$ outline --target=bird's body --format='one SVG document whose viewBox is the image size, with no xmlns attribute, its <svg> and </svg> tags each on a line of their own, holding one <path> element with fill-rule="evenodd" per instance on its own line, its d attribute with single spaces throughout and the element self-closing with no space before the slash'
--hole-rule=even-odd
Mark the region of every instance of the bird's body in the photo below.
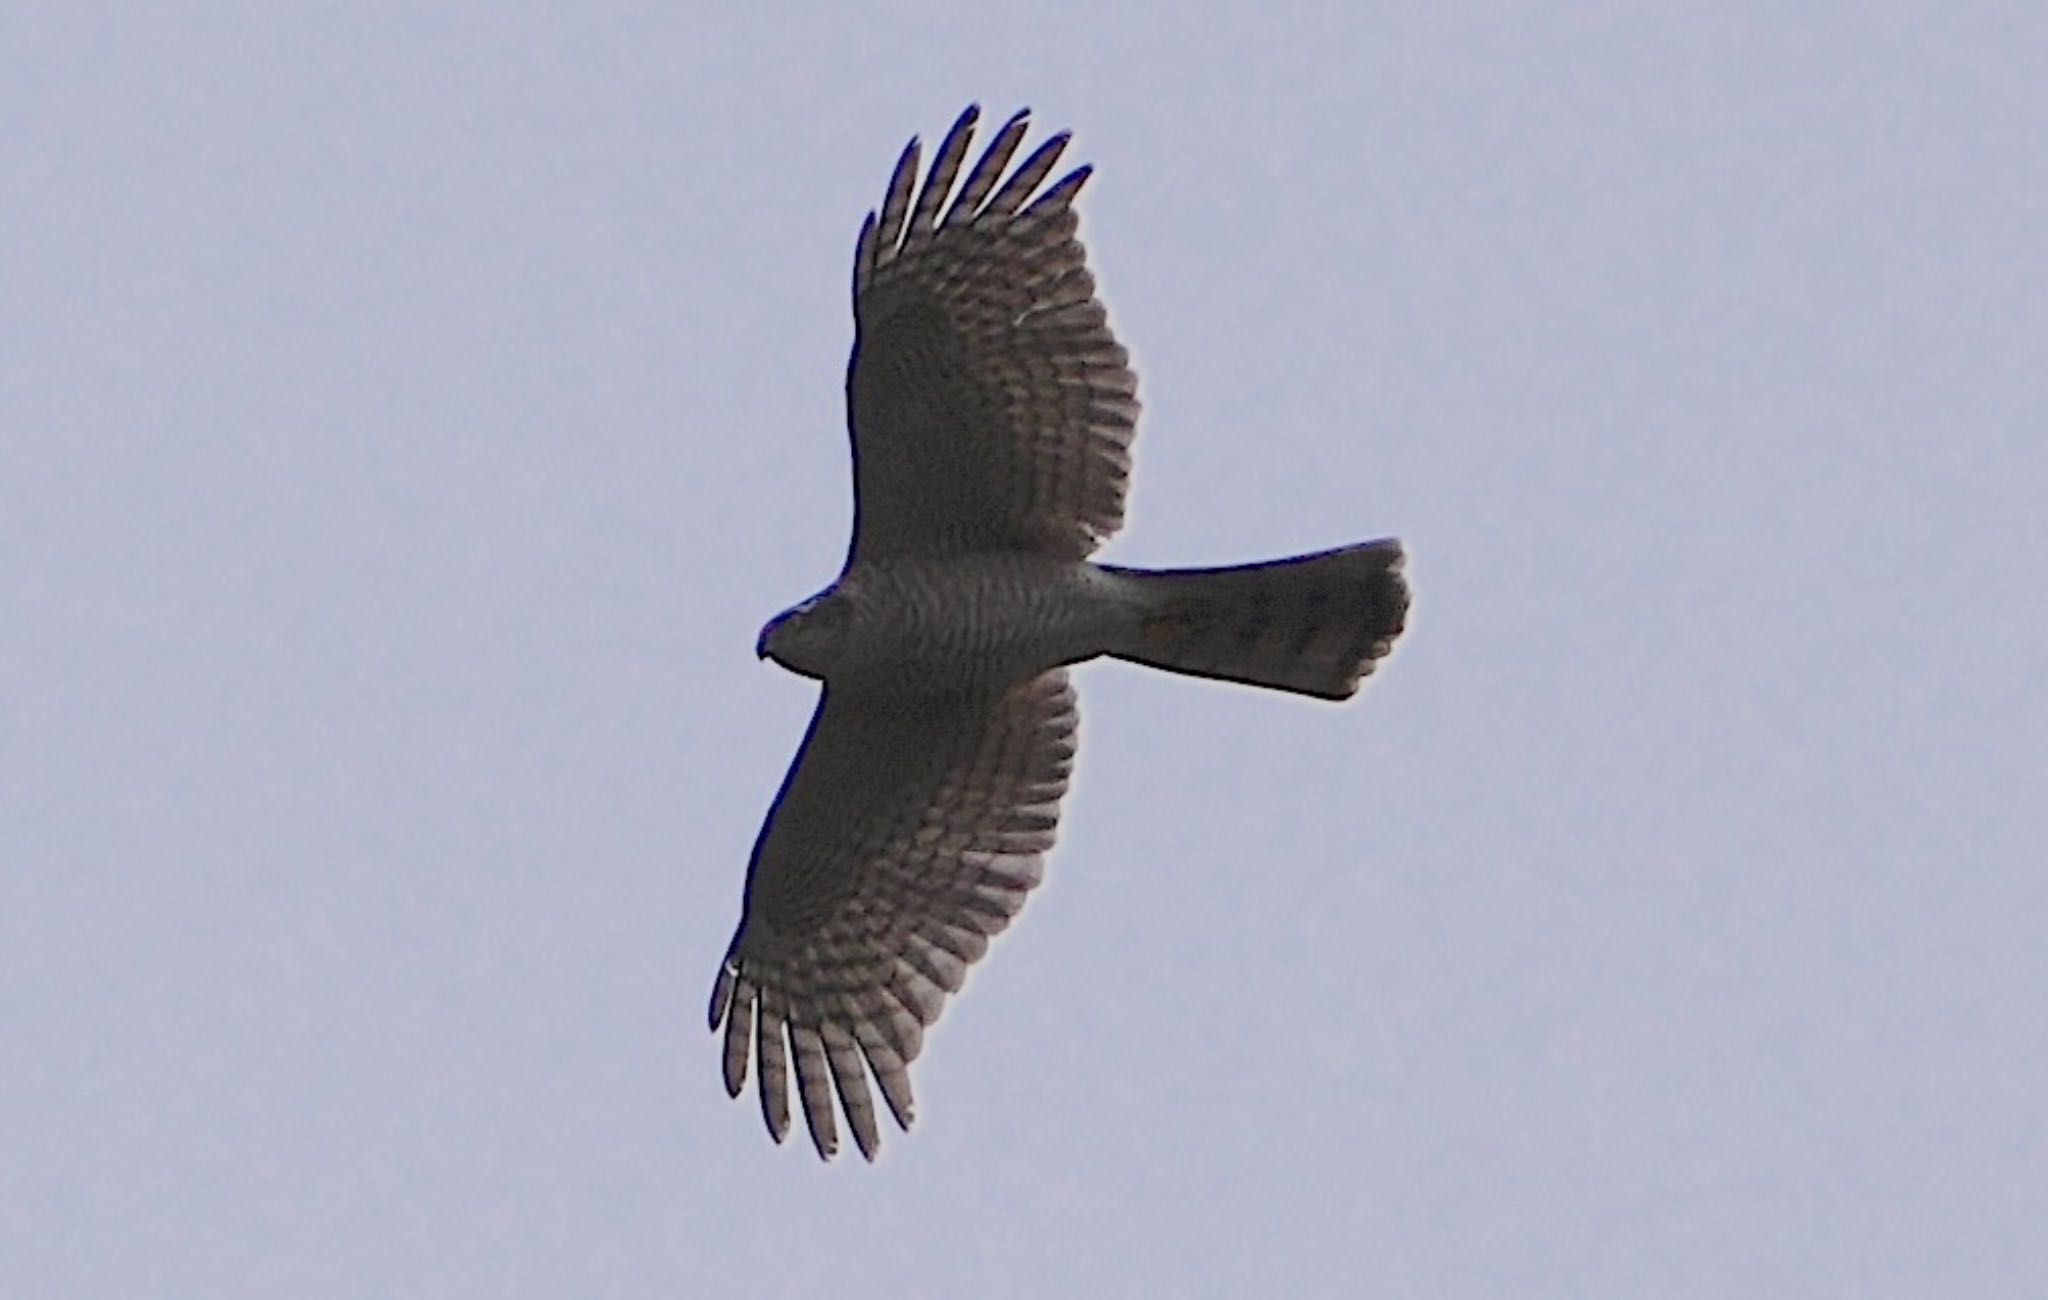
<svg viewBox="0 0 2048 1300">
<path fill-rule="evenodd" d="M 1002 686 L 1044 670 L 1098 656 L 1133 635 L 1139 602 L 1128 579 L 1092 563 L 1015 551 L 995 551 L 940 557 L 898 557 L 861 564 L 850 570 L 828 593 L 845 602 L 847 622 L 827 665 L 784 664 L 796 671 L 827 680 L 894 689 L 944 691 Z"/>
<path fill-rule="evenodd" d="M 1042 189 L 1067 140 L 1056 135 L 1005 177 L 1027 125 L 1015 114 L 961 179 L 977 112 L 970 107 L 950 131 L 920 187 L 916 140 L 900 158 L 882 208 L 862 227 L 854 272 L 856 339 L 847 385 L 856 487 L 855 533 L 839 580 L 764 627 L 758 652 L 824 684 L 815 716 L 754 848 L 743 915 L 711 995 L 710 1024 L 724 1030 L 724 1082 L 736 1096 L 756 1061 L 764 1117 L 778 1142 L 788 1133 L 790 1074 L 819 1154 L 834 1154 L 840 1111 L 869 1159 L 880 1145 L 870 1079 L 900 1125 L 913 1118 L 908 1068 L 945 1001 L 1040 881 L 1071 768 L 1078 714 L 1066 666 L 1104 655 L 1189 674 L 1331 699 L 1348 698 L 1401 632 L 1408 604 L 1401 547 L 1390 539 L 1246 566 L 1155 571 L 1100 565 L 1087 558 L 1122 522 L 1138 387 L 1087 270 L 1071 203 L 1090 173 L 1084 166 Z"/>
</svg>

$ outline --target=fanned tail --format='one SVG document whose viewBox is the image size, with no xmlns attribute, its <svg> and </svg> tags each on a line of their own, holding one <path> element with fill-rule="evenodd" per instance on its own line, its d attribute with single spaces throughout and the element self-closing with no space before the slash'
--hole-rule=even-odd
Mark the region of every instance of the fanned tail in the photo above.
<svg viewBox="0 0 2048 1300">
<path fill-rule="evenodd" d="M 1402 632 L 1410 594 L 1400 571 L 1405 555 L 1397 540 L 1385 539 L 1322 552 L 1236 567 L 1153 571 L 1117 568 L 1147 593 L 1148 609 L 1132 643 L 1113 652 L 1117 657 L 1172 671 L 1332 699 L 1349 698 Z"/>
</svg>

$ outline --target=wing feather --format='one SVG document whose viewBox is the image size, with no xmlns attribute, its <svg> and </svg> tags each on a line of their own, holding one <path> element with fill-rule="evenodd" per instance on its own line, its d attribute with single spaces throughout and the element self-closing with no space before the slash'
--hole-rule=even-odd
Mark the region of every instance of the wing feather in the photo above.
<svg viewBox="0 0 2048 1300">
<path fill-rule="evenodd" d="M 1080 241 L 1073 203 L 1092 172 L 1085 164 L 1046 186 L 1070 139 L 1064 132 L 1045 141 L 1004 177 L 1029 128 L 1023 111 L 1005 122 L 948 201 L 971 144 L 979 110 L 970 107 L 950 129 L 919 188 L 917 141 L 900 157 L 879 212 L 868 214 L 855 251 L 856 342 L 848 376 L 848 413 L 855 463 L 856 517 L 850 561 L 905 554 L 951 554 L 974 550 L 1027 549 L 1069 558 L 1083 558 L 1121 526 L 1138 404 L 1127 352 L 1115 339 Z"/>
<path fill-rule="evenodd" d="M 968 148 L 979 113 L 979 105 L 970 105 L 955 122 L 943 142 L 921 191 L 905 239 L 905 247 L 912 247 L 931 235 L 946 198 L 950 192 Z"/>
<path fill-rule="evenodd" d="M 969 176 L 957 200 L 948 211 L 945 221 L 949 225 L 973 219 L 1028 131 L 1029 109 L 1020 109 L 1001 127 Z"/>
<path fill-rule="evenodd" d="M 790 1119 L 788 1107 L 788 1071 L 785 1050 L 785 1025 L 780 991 L 768 987 L 757 997 L 756 1048 L 760 1063 L 758 1088 L 765 1122 L 773 1140 L 779 1144 L 787 1137 Z"/>
<path fill-rule="evenodd" d="M 879 245 L 878 220 L 877 215 L 871 211 L 864 221 L 857 243 L 854 282 L 854 298 L 857 305 L 870 280 Z"/>
<path fill-rule="evenodd" d="M 1070 142 L 1070 133 L 1060 132 L 1043 142 L 1018 168 L 974 218 L 979 223 L 991 223 L 1014 215 L 1050 172 Z M 1087 168 L 1077 169 L 1077 174 L 1085 173 Z"/>
<path fill-rule="evenodd" d="M 821 1158 L 829 1160 L 837 1153 L 838 1141 L 832 1092 L 828 1071 L 828 1057 L 818 1025 L 799 1021 L 790 1024 L 790 1036 L 794 1051 L 798 1092 L 808 1128 Z"/>
<path fill-rule="evenodd" d="M 874 1159 L 880 1147 L 870 1075 L 899 1126 L 908 1128 L 915 1111 L 908 1067 L 921 1051 L 924 1033 L 1040 879 L 1070 771 L 1077 723 L 1074 695 L 1063 671 L 1055 670 L 991 695 L 877 696 L 828 687 L 756 848 L 741 925 L 715 983 L 711 1005 L 714 1030 L 724 1030 L 724 1082 L 735 1096 L 744 1085 L 752 1047 L 765 1122 L 779 1142 L 789 1129 L 789 1076 L 793 1064 L 798 1098 L 814 1143 L 827 1159 L 838 1149 L 835 1100 L 864 1156 Z"/>
<path fill-rule="evenodd" d="M 875 1024 L 861 1019 L 854 1023 L 854 1032 L 864 1057 L 898 1125 L 906 1131 L 914 1121 L 914 1105 L 907 1069 L 907 1058 L 882 1036 Z M 864 1147 L 863 1156 L 872 1161 L 880 1144 L 878 1135 L 874 1150 Z"/>
<path fill-rule="evenodd" d="M 736 1098 L 744 1087 L 755 1020 L 755 989 L 751 982 L 734 980 L 735 969 L 728 965 L 721 970 L 718 990 L 726 996 L 714 997 L 712 1027 L 716 1031 L 722 1018 L 726 1021 L 723 1068 L 724 1082 L 728 1095 Z"/>
<path fill-rule="evenodd" d="M 913 137 L 905 146 L 893 173 L 881 212 L 878 234 L 879 246 L 884 257 L 893 256 L 901 240 L 904 220 L 916 181 L 921 145 L 918 137 Z"/>
<path fill-rule="evenodd" d="M 858 1146 L 865 1158 L 872 1161 L 879 1151 L 880 1139 L 873 1102 L 868 1088 L 860 1049 L 849 1026 L 838 1020 L 825 1020 L 819 1027 L 831 1070 L 833 1086 Z"/>
</svg>

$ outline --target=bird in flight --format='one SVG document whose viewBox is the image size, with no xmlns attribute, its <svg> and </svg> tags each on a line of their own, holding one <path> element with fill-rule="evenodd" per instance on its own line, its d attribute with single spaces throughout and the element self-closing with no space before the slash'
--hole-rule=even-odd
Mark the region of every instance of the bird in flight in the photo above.
<svg viewBox="0 0 2048 1300">
<path fill-rule="evenodd" d="M 1069 140 L 1058 133 L 1009 170 L 1027 132 L 1027 111 L 1012 115 L 961 179 L 979 114 L 971 105 L 949 130 L 920 182 L 920 142 L 911 140 L 858 237 L 853 278 L 854 345 L 846 384 L 856 492 L 853 537 L 838 581 L 768 622 L 756 652 L 823 685 L 812 721 L 752 851 L 741 921 L 716 978 L 708 1019 L 723 1035 L 724 1086 L 737 1098 L 753 1060 L 765 1123 L 778 1143 L 790 1130 L 789 1074 L 819 1155 L 837 1153 L 839 1112 L 869 1161 L 881 1146 L 870 1077 L 899 1127 L 914 1119 L 909 1067 L 948 997 L 1040 881 L 1074 756 L 1077 710 L 1067 666 L 1105 655 L 1171 671 L 1334 700 L 1349 698 L 1402 631 L 1408 603 L 1401 546 L 1392 538 L 1234 568 L 1146 570 L 1096 564 L 1086 558 L 1121 525 L 1138 404 L 1127 352 L 1113 337 L 1078 235 L 1074 201 L 1091 173 L 1084 165 L 1045 186 Z"/>
</svg>

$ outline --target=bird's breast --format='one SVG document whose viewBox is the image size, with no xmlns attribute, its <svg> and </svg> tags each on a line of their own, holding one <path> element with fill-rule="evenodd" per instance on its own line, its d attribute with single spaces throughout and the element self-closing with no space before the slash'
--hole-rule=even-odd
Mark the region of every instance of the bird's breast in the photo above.
<svg viewBox="0 0 2048 1300">
<path fill-rule="evenodd" d="M 1124 610 L 1112 578 L 1088 563 L 1033 556 L 997 554 L 865 564 L 843 578 L 839 588 L 852 597 L 855 611 L 850 638 L 835 675 L 882 678 L 916 689 L 955 689 L 1004 683 L 1102 653 L 1110 644 Z"/>
</svg>

